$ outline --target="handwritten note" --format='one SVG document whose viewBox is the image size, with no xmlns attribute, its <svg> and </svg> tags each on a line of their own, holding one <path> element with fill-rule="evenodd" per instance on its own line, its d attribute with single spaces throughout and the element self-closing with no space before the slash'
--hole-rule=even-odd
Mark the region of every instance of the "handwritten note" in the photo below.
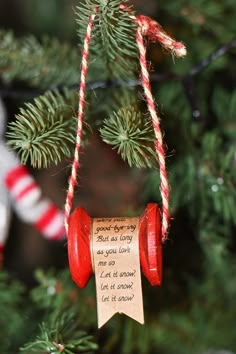
<svg viewBox="0 0 236 354">
<path fill-rule="evenodd" d="M 96 218 L 92 220 L 91 243 L 91 253 L 96 282 L 98 318 L 98 328 L 102 326 L 117 312 L 126 314 L 142 324 L 144 323 L 143 306 L 140 269 L 139 244 L 138 238 L 139 228 L 139 218 L 123 218 Z"/>
</svg>

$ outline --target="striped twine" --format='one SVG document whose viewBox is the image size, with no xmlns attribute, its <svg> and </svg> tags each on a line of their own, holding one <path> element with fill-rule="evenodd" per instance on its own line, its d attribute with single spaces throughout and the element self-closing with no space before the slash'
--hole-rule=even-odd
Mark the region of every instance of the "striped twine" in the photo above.
<svg viewBox="0 0 236 354">
<path fill-rule="evenodd" d="M 141 28 L 138 28 L 136 35 L 137 47 L 138 45 L 140 59 L 141 73 L 142 83 L 147 103 L 147 105 L 152 121 L 154 131 L 155 135 L 155 148 L 158 158 L 160 170 L 160 191 L 162 199 L 162 242 L 166 241 L 167 235 L 168 224 L 169 216 L 169 188 L 167 175 L 165 161 L 165 152 L 163 146 L 163 142 L 162 133 L 160 127 L 160 119 L 158 116 L 153 97 L 151 90 L 149 75 L 147 67 L 146 54 L 146 49 L 145 47 L 142 33 Z"/>
<path fill-rule="evenodd" d="M 182 57 L 186 55 L 186 49 L 183 43 L 176 41 L 166 34 L 166 33 L 158 23 L 147 16 L 140 15 L 138 16 L 130 16 L 133 21 L 137 24 L 136 40 L 139 53 L 139 58 L 141 70 L 141 79 L 148 108 L 152 121 L 155 136 L 155 140 L 154 144 L 158 159 L 160 171 L 160 190 L 162 201 L 162 227 L 161 231 L 162 239 L 163 244 L 167 238 L 169 219 L 169 186 L 165 161 L 165 150 L 164 150 L 162 134 L 160 127 L 160 119 L 158 115 L 151 89 L 150 81 L 146 57 L 146 49 L 143 37 L 145 36 L 153 42 L 158 42 L 167 50 L 177 57 Z M 125 11 L 129 12 L 129 8 L 121 3 L 120 8 Z"/>
<path fill-rule="evenodd" d="M 69 219 L 72 206 L 75 188 L 77 181 L 77 176 L 80 163 L 79 162 L 79 158 L 82 136 L 83 119 L 84 113 L 85 104 L 86 84 L 86 79 L 88 67 L 88 61 L 89 47 L 91 39 L 93 23 L 96 15 L 95 13 L 90 15 L 86 33 L 84 43 L 82 54 L 81 73 L 80 81 L 79 98 L 77 130 L 76 139 L 76 143 L 73 162 L 72 164 L 71 175 L 69 179 L 69 182 L 67 194 L 65 206 L 65 225 L 66 233 L 68 234 Z"/>
</svg>

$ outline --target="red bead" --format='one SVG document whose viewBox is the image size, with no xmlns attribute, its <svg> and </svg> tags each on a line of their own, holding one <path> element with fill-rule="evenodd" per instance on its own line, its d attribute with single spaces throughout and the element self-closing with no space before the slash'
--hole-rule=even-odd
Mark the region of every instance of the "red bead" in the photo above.
<svg viewBox="0 0 236 354">
<path fill-rule="evenodd" d="M 161 220 L 159 208 L 154 202 L 147 205 L 147 206 L 143 214 L 140 218 L 139 240 L 140 262 L 143 273 L 152 285 L 160 285 L 162 280 L 162 254 L 161 231 Z M 72 278 L 80 288 L 83 288 L 87 283 L 93 272 L 91 260 L 90 247 L 90 239 L 91 219 L 84 208 L 78 207 L 72 214 L 69 221 L 68 242 L 68 253 L 70 270 Z"/>
</svg>

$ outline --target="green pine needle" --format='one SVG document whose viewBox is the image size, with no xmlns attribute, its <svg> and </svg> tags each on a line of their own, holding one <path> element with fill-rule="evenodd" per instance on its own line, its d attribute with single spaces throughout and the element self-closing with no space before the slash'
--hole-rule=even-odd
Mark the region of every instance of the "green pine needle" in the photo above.
<svg viewBox="0 0 236 354">
<path fill-rule="evenodd" d="M 125 78 L 134 71 L 135 58 L 137 58 L 137 52 L 135 38 L 135 24 L 129 16 L 133 14 L 131 8 L 129 8 L 129 13 L 119 8 L 120 4 L 120 0 L 100 0 L 95 3 L 93 0 L 85 0 L 77 9 L 76 13 L 77 17 L 77 22 L 80 27 L 78 33 L 83 42 L 88 23 L 88 19 L 91 14 L 94 13 L 94 7 L 98 8 L 97 14 L 94 23 L 92 41 L 90 46 L 91 54 L 95 56 L 97 61 L 98 58 L 102 58 L 104 66 L 103 70 L 106 70 L 110 78 L 112 77 Z"/>
<path fill-rule="evenodd" d="M 44 95 L 34 99 L 33 103 L 27 103 L 24 108 L 20 108 L 20 112 L 16 117 L 16 121 L 12 122 L 9 127 L 10 129 L 7 135 L 9 138 L 9 143 L 14 149 L 18 150 L 21 156 L 21 160 L 24 165 L 29 159 L 32 166 L 38 168 L 47 167 L 52 163 L 58 164 L 63 159 L 71 156 L 75 138 L 76 119 L 74 119 L 77 102 L 75 94 L 67 91 L 64 96 L 57 92 L 56 93 L 48 92 Z"/>
<path fill-rule="evenodd" d="M 0 33 L 0 68 L 1 76 L 4 81 L 9 82 L 16 80 L 24 81 L 33 86 L 39 88 L 46 89 L 53 87 L 73 84 L 79 80 L 79 68 L 78 61 L 80 57 L 80 53 L 77 49 L 66 43 L 62 43 L 57 39 L 43 38 L 41 42 L 33 36 L 29 36 L 21 38 L 16 38 L 12 32 L 1 30 Z"/>
<path fill-rule="evenodd" d="M 103 128 L 100 129 L 101 136 L 104 142 L 113 146 L 121 156 L 123 160 L 127 161 L 130 166 L 143 167 L 148 166 L 148 167 L 152 166 L 152 163 L 155 158 L 155 153 L 153 149 L 154 134 L 150 119 L 143 119 L 141 113 L 136 111 L 133 107 L 126 107 L 121 109 L 117 112 L 113 112 L 109 119 L 104 120 Z"/>
<path fill-rule="evenodd" d="M 76 314 L 68 310 L 57 317 L 56 320 L 52 321 L 48 324 L 44 323 L 40 326 L 40 335 L 36 338 L 34 342 L 25 345 L 20 351 L 24 352 L 28 354 L 31 353 L 60 354 L 62 353 L 69 354 L 94 353 L 98 348 L 97 344 L 94 342 L 94 338 L 83 331 L 81 331 L 81 325 Z"/>
<path fill-rule="evenodd" d="M 0 275 L 0 342 L 0 353 L 17 353 L 19 346 L 22 341 L 27 340 L 27 335 L 31 335 L 34 325 L 28 328 L 30 318 L 28 308 L 25 301 L 26 295 L 26 291 L 25 287 L 22 283 L 11 278 L 9 274 L 5 273 L 1 268 Z M 25 329 L 25 325 L 28 329 L 26 334 Z"/>
</svg>

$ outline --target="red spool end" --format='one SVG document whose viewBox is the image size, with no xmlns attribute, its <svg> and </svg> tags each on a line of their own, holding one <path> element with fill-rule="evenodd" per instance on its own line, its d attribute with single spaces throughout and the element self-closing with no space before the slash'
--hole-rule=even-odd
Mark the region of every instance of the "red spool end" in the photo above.
<svg viewBox="0 0 236 354">
<path fill-rule="evenodd" d="M 68 241 L 68 254 L 70 271 L 72 278 L 79 287 L 81 288 L 85 287 L 89 279 L 93 272 L 92 267 L 90 251 L 90 235 L 91 219 L 84 208 L 78 206 L 72 214 L 69 220 Z"/>
<path fill-rule="evenodd" d="M 3 264 L 4 250 L 4 245 L 2 244 L 0 244 L 0 269 L 1 269 Z"/>
<path fill-rule="evenodd" d="M 140 219 L 139 247 L 140 249 L 140 260 L 143 273 L 152 285 L 161 285 L 162 279 L 162 252 L 161 229 L 161 221 L 160 212 L 157 204 L 153 203 L 149 203 Z"/>
</svg>

